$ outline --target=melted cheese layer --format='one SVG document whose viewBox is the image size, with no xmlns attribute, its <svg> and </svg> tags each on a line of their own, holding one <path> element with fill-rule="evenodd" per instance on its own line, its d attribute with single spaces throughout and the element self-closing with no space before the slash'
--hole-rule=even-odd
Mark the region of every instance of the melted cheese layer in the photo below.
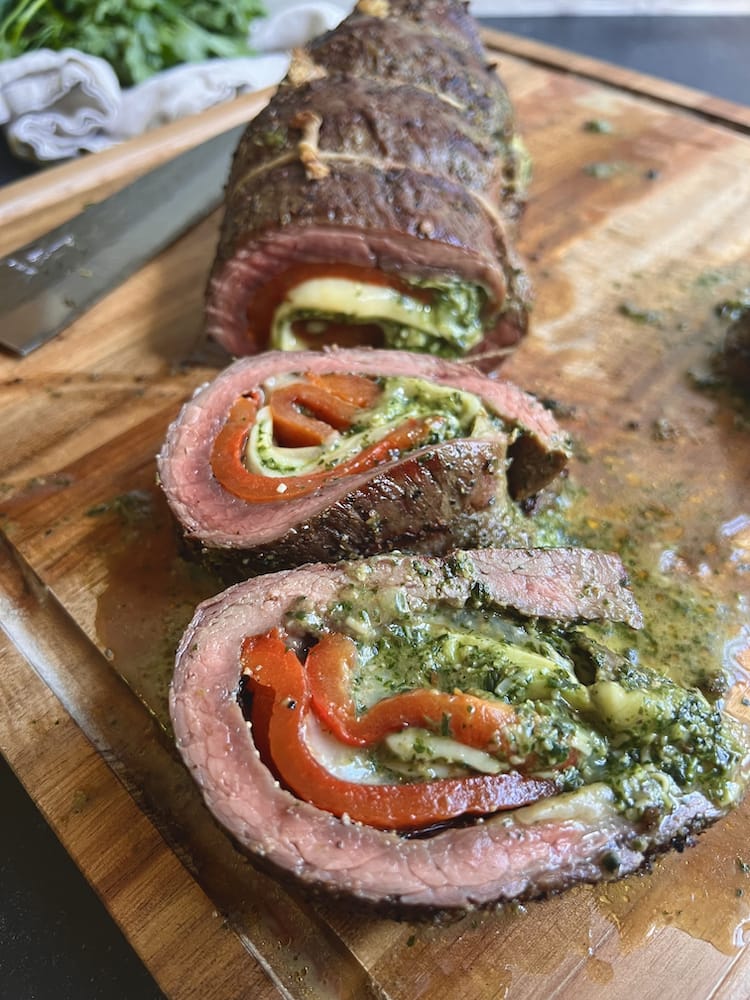
<svg viewBox="0 0 750 1000">
<path fill-rule="evenodd" d="M 288 350 L 310 349 L 310 337 L 326 333 L 326 320 L 344 321 L 354 325 L 375 324 L 382 327 L 387 345 L 437 353 L 462 354 L 480 341 L 483 332 L 479 314 L 482 299 L 477 288 L 458 284 L 432 288 L 429 302 L 416 295 L 412 296 L 388 286 L 341 278 L 330 277 L 305 281 L 290 289 L 274 313 L 269 342 L 269 348 Z M 305 337 L 294 332 L 293 325 L 297 320 L 308 320 Z"/>
</svg>

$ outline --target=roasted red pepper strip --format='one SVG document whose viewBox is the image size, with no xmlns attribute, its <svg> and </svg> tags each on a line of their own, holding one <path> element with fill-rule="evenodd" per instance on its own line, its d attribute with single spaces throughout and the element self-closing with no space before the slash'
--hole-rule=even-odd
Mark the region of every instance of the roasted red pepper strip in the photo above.
<svg viewBox="0 0 750 1000">
<path fill-rule="evenodd" d="M 494 752 L 508 746 L 503 733 L 509 725 L 518 722 L 517 715 L 509 705 L 457 692 L 453 694 L 426 688 L 413 690 L 382 699 L 358 718 L 351 695 L 351 674 L 356 666 L 357 652 L 355 643 L 348 637 L 339 633 L 325 634 L 309 652 L 305 665 L 311 692 L 311 703 L 316 714 L 339 740 L 350 745 L 367 746 L 379 742 L 387 735 L 409 726 L 419 726 L 451 737 L 466 745 Z"/>
<path fill-rule="evenodd" d="M 345 373 L 321 373 L 309 372 L 304 376 L 308 382 L 321 388 L 327 392 L 360 408 L 369 408 L 373 406 L 382 390 L 371 378 Z"/>
<path fill-rule="evenodd" d="M 381 390 L 370 378 L 346 373 L 306 373 L 304 381 L 294 382 L 275 389 L 269 394 L 268 402 L 273 420 L 274 439 L 283 447 L 302 447 L 322 444 L 334 430 L 342 431 L 349 428 L 363 409 L 373 405 Z"/>
<path fill-rule="evenodd" d="M 241 396 L 236 400 L 225 423 L 214 441 L 210 461 L 214 476 L 227 491 L 249 502 L 263 502 L 296 499 L 333 480 L 370 469 L 390 460 L 396 454 L 414 448 L 425 440 L 436 422 L 436 418 L 423 420 L 412 418 L 375 443 L 364 449 L 353 458 L 331 469 L 299 476 L 273 477 L 249 472 L 243 462 L 246 440 L 257 414 L 258 404 L 253 398 Z"/>
<path fill-rule="evenodd" d="M 321 387 L 305 382 L 294 382 L 276 389 L 269 396 L 269 406 L 273 421 L 274 438 L 281 447 L 302 447 L 321 444 L 336 430 L 341 431 L 350 427 L 359 413 L 360 407 L 335 395 Z M 301 411 L 300 406 L 311 412 L 313 416 Z"/>
<path fill-rule="evenodd" d="M 293 651 L 286 649 L 280 633 L 275 630 L 265 635 L 245 638 L 241 654 L 243 673 L 252 692 L 260 696 L 260 711 L 251 713 L 252 728 L 264 729 L 257 737 L 261 745 L 267 746 L 275 771 L 282 782 L 300 797 L 319 808 L 377 828 L 400 830 L 418 829 L 466 814 L 488 814 L 525 805 L 555 793 L 556 787 L 553 782 L 526 777 L 517 772 L 391 785 L 370 785 L 344 781 L 331 774 L 312 756 L 305 739 L 305 720 L 310 708 L 310 691 L 303 665 Z M 274 697 L 269 716 L 267 709 L 270 692 Z"/>
<path fill-rule="evenodd" d="M 306 320 L 293 320 L 291 329 L 301 349 L 317 350 L 329 346 L 347 348 L 366 347 L 381 348 L 385 346 L 385 339 L 382 327 L 376 323 L 356 323 L 349 321 L 320 318 L 314 327 L 320 332 L 313 333 L 309 328 Z"/>
</svg>

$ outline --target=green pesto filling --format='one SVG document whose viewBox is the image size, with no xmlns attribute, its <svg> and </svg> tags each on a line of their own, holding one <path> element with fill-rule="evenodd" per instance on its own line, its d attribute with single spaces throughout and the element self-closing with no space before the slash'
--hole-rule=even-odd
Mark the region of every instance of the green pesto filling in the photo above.
<svg viewBox="0 0 750 1000">
<path fill-rule="evenodd" d="M 317 336 L 325 335 L 328 321 L 350 325 L 376 325 L 382 330 L 383 347 L 408 350 L 448 358 L 460 358 L 480 342 L 484 333 L 482 314 L 486 301 L 486 292 L 476 284 L 458 281 L 407 280 L 415 289 L 431 291 L 430 301 L 425 303 L 419 295 L 410 296 L 387 286 L 371 285 L 365 282 L 334 278 L 308 281 L 292 290 L 275 311 L 268 347 L 285 350 L 297 350 L 312 347 Z M 295 332 L 301 322 L 304 331 Z"/>
<path fill-rule="evenodd" d="M 378 378 L 382 390 L 374 407 L 362 411 L 361 416 L 349 429 L 333 433 L 322 445 L 297 448 L 282 447 L 275 442 L 272 416 L 267 406 L 260 410 L 247 442 L 246 463 L 249 470 L 268 476 L 300 475 L 334 468 L 383 438 L 410 419 L 430 420 L 429 434 L 420 441 L 420 447 L 452 440 L 496 434 L 505 427 L 501 418 L 488 411 L 476 395 L 414 378 Z"/>
<path fill-rule="evenodd" d="M 338 602 L 322 613 L 303 603 L 289 616 L 288 629 L 312 635 L 334 630 L 349 635 L 357 643 L 359 663 L 352 679 L 352 695 L 360 713 L 382 698 L 415 688 L 429 687 L 448 692 L 459 691 L 514 706 L 516 719 L 506 732 L 513 750 L 500 761 L 504 770 L 520 765 L 536 774 L 554 778 L 562 792 L 598 782 L 605 782 L 613 791 L 616 807 L 632 821 L 673 811 L 682 796 L 698 790 L 721 809 L 732 805 L 742 793 L 738 780 L 740 751 L 732 730 L 713 699 L 694 687 L 683 687 L 664 672 L 642 663 L 635 647 L 624 642 L 606 644 L 595 626 L 554 623 L 512 615 L 476 592 L 462 609 L 439 604 L 411 608 L 403 590 L 371 590 L 365 581 L 352 584 Z M 372 765 L 384 773 L 419 778 L 473 773 L 472 767 L 491 772 L 482 762 L 452 760 L 444 741 L 420 730 L 417 737 L 391 748 L 387 741 L 372 754 Z M 620 636 L 633 633 L 623 625 Z"/>
</svg>

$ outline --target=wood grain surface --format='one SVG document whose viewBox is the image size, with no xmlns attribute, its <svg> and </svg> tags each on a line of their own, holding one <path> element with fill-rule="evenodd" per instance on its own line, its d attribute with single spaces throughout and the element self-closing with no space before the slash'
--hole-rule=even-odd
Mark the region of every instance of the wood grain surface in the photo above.
<svg viewBox="0 0 750 1000">
<path fill-rule="evenodd" d="M 174 646 L 195 605 L 217 582 L 179 557 L 168 512 L 154 483 L 154 455 L 181 402 L 227 359 L 201 342 L 202 292 L 219 224 L 216 215 L 202 223 L 50 343 L 27 359 L 0 358 L 1 490 L 0 619 L 8 637 L 2 648 L 0 731 L 3 752 L 166 992 L 172 996 L 362 998 L 623 998 L 745 998 L 749 981 L 750 878 L 737 863 L 750 840 L 748 804 L 705 834 L 695 848 L 658 860 L 653 873 L 605 887 L 585 887 L 521 909 L 469 917 L 447 926 L 398 923 L 309 898 L 250 863 L 212 821 L 171 745 L 165 702 Z M 731 666 L 750 676 L 747 611 L 750 590 L 750 408 L 709 374 L 726 325 L 714 307 L 750 287 L 750 145 L 741 108 L 728 113 L 692 97 L 684 109 L 670 86 L 621 76 L 555 65 L 546 47 L 521 54 L 498 53 L 536 169 L 522 242 L 537 288 L 532 334 L 511 360 L 506 374 L 555 404 L 576 442 L 571 517 L 627 550 L 639 572 L 682 576 L 699 589 L 714 621 L 716 647 L 732 639 Z M 86 182 L 71 168 L 18 184 L 0 198 L 0 253 L 60 222 L 63 200 L 98 197 L 152 162 L 123 150 L 109 159 L 85 162 Z M 154 135 L 148 142 L 154 163 L 165 155 Z M 609 133 L 587 131 L 590 120 L 607 120 Z"/>
</svg>

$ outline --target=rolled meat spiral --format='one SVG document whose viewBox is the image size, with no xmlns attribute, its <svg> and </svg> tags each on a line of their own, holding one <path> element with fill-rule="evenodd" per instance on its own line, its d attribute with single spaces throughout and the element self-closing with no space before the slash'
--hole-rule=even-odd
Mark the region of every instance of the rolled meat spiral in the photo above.
<svg viewBox="0 0 750 1000">
<path fill-rule="evenodd" d="M 271 352 L 238 360 L 190 399 L 170 428 L 158 459 L 159 479 L 173 511 L 187 538 L 223 567 L 240 573 L 273 569 L 315 560 L 328 562 L 395 549 L 440 553 L 456 547 L 499 543 L 513 536 L 521 519 L 517 502 L 538 492 L 560 472 L 568 458 L 568 441 L 549 411 L 510 382 L 487 377 L 467 366 L 409 352 L 362 349 L 319 352 Z M 316 472 L 310 489 L 295 494 L 296 479 L 251 480 L 253 494 L 244 498 L 219 480 L 212 465 L 216 445 L 238 400 L 257 399 L 262 406 L 275 387 L 293 376 L 325 378 L 345 375 L 365 380 L 407 379 L 410 392 L 424 385 L 444 394 L 453 390 L 470 393 L 489 415 L 472 433 L 437 442 L 416 439 L 407 450 L 390 449 L 369 465 L 346 463 L 328 477 Z M 399 435 L 415 423 L 408 420 L 394 431 Z"/>
</svg>

